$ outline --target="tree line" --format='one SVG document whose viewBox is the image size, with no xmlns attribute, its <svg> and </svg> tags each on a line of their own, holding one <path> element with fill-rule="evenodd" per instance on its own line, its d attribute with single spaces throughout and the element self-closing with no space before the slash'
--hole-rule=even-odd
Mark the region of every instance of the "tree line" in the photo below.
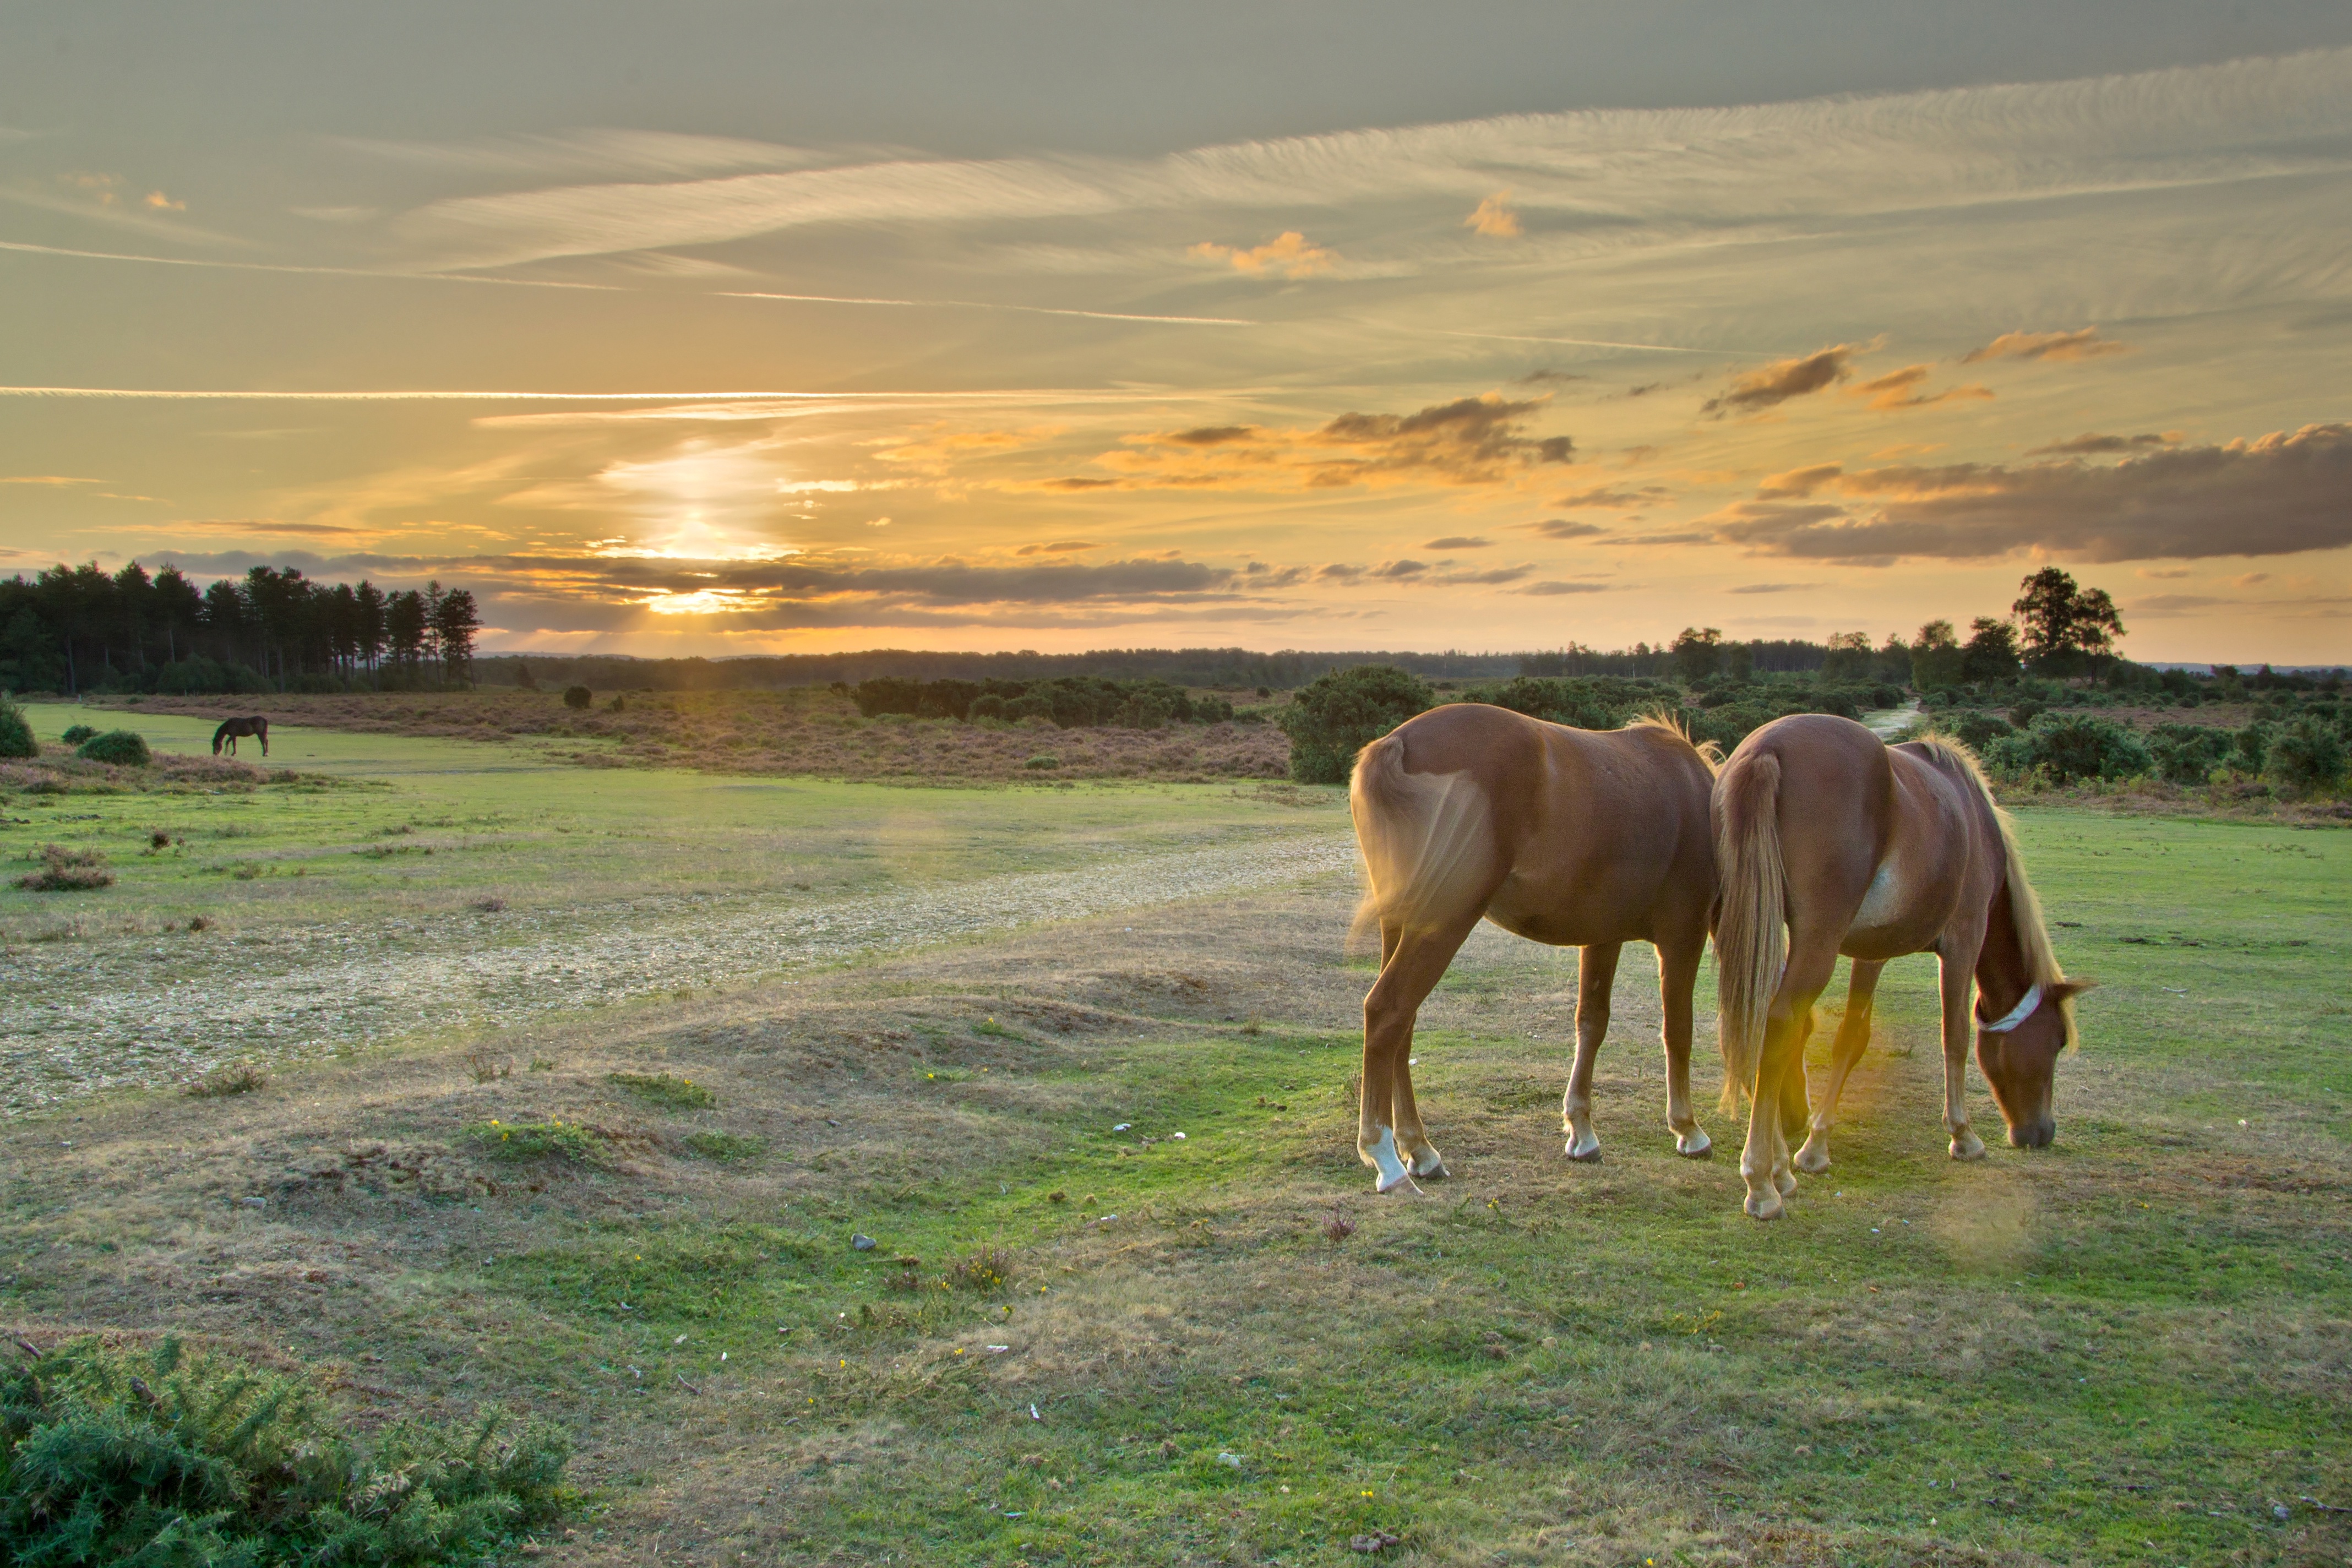
<svg viewBox="0 0 2352 1568">
<path fill-rule="evenodd" d="M 1826 682 L 1892 681 L 1927 691 L 1963 685 L 2013 683 L 2025 672 L 2063 678 L 2095 674 L 2114 659 L 2116 640 L 2126 634 L 2117 608 L 2106 590 L 2083 587 L 2063 569 L 2047 566 L 2023 579 L 2009 617 L 1975 616 L 1965 643 L 1949 619 L 1930 620 L 1908 641 L 1894 632 L 1877 647 L 1863 631 L 1832 634 L 1812 664 L 1776 668 L 1817 669 Z M 1756 656 L 1762 644 L 1725 643 L 1717 628 L 1689 626 L 1667 647 L 1668 668 L 1642 673 L 1672 674 L 1689 683 L 1724 673 L 1740 680 L 1768 668 Z"/>
<path fill-rule="evenodd" d="M 329 584 L 310 579 L 297 568 L 255 565 L 241 578 L 216 579 L 202 589 L 173 564 L 151 574 L 135 561 L 110 574 L 92 563 L 0 580 L 0 689 L 62 692 L 340 690 L 358 683 L 402 688 L 470 684 L 480 620 L 474 595 L 465 588 L 383 589 L 370 582 Z"/>
</svg>

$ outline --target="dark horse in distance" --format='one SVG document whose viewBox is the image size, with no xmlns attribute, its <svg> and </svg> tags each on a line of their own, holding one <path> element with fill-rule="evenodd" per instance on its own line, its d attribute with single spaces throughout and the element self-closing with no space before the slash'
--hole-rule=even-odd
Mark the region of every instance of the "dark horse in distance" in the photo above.
<svg viewBox="0 0 2352 1568">
<path fill-rule="evenodd" d="M 212 753 L 216 756 L 221 754 L 226 743 L 229 755 L 236 754 L 236 742 L 239 737 L 252 737 L 259 739 L 264 757 L 268 756 L 268 723 L 264 716 L 229 718 L 219 725 L 212 738 Z"/>
</svg>

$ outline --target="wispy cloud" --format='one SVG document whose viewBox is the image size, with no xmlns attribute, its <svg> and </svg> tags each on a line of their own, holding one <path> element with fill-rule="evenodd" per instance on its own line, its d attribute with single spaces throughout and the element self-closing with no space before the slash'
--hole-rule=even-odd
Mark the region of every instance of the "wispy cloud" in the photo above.
<svg viewBox="0 0 2352 1568">
<path fill-rule="evenodd" d="M 1991 400 L 1995 395 L 1988 387 L 1973 384 L 1962 385 L 1929 395 L 1919 389 L 1933 369 L 1926 364 L 1912 364 L 1860 384 L 1850 390 L 1850 395 L 1865 399 L 1873 411 L 1890 412 L 1929 406 L 1952 401 Z"/>
<path fill-rule="evenodd" d="M 2184 437 L 2179 431 L 2122 436 L 2090 433 L 2029 449 L 2027 456 L 2058 455 L 2063 456 L 2110 455 L 2151 449 L 2176 443 Z"/>
<path fill-rule="evenodd" d="M 2003 359 L 2064 363 L 2129 353 L 2130 345 L 2101 338 L 2095 326 L 2069 331 L 2019 331 L 2006 333 L 1960 357 L 1963 364 Z"/>
<path fill-rule="evenodd" d="M 1214 242 L 1202 242 L 1190 247 L 1187 254 L 1195 259 L 1227 264 L 1239 272 L 1255 276 L 1275 274 L 1294 281 L 1332 271 L 1340 260 L 1335 251 L 1307 240 L 1298 231 L 1286 231 L 1271 240 L 1252 247 L 1236 247 Z"/>
</svg>

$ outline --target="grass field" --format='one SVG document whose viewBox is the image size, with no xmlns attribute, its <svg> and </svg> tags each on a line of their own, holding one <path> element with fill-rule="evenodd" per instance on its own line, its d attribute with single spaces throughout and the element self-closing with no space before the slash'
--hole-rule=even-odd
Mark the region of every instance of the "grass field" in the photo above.
<svg viewBox="0 0 2352 1568">
<path fill-rule="evenodd" d="M 587 1505 L 545 1555 L 568 1563 L 2329 1563 L 2351 1561 L 2352 1419 L 2352 1013 L 2342 997 L 2352 839 L 2341 832 L 2034 809 L 2020 826 L 2068 967 L 2105 983 L 2081 1005 L 2085 1050 L 2060 1066 L 2057 1145 L 1955 1167 L 1942 1154 L 1928 961 L 1894 964 L 1824 1177 L 1803 1182 L 1783 1223 L 1745 1220 L 1732 1161 L 1681 1162 L 1664 1130 L 1651 966 L 1628 953 L 1596 1095 L 1602 1163 L 1570 1165 L 1558 1131 L 1575 959 L 1481 931 L 1425 1012 L 1416 1082 L 1454 1179 L 1378 1201 L 1352 1153 L 1355 1016 L 1369 962 L 1343 952 L 1354 883 L 1344 860 L 1274 859 L 1277 846 L 1347 844 L 1334 796 L 1191 788 L 967 793 L 780 784 L 755 799 L 697 774 L 647 804 L 593 793 L 669 777 L 535 768 L 514 748 L 335 735 L 284 748 L 298 769 L 386 781 L 274 796 L 62 797 L 45 807 L 112 845 L 168 807 L 189 839 L 236 823 L 285 870 L 248 882 L 201 869 L 209 847 L 91 895 L 5 894 L 11 921 L 75 899 L 92 934 L 8 953 L 89 949 L 100 987 L 136 968 L 97 927 L 202 906 L 254 932 L 474 920 L 467 900 L 631 902 L 710 886 L 744 903 L 934 898 L 1039 874 L 1124 884 L 1121 906 L 1045 905 L 1002 930 L 950 922 L 865 954 L 730 969 L 719 984 L 383 1030 L 386 1048 L 279 1066 L 253 1091 L 209 1098 L 121 1090 L 18 1116 L 0 1141 L 0 1297 L 11 1331 L 176 1325 L 318 1366 L 359 1412 L 457 1414 L 490 1399 L 551 1415 L 579 1433 Z M 1224 852 L 1275 862 L 1255 879 L 1183 883 L 1153 868 Z M 453 847 L 407 861 L 352 852 L 412 837 Z M 68 823 L 8 826 L 10 853 Z M 690 947 L 698 916 L 658 924 Z"/>
</svg>

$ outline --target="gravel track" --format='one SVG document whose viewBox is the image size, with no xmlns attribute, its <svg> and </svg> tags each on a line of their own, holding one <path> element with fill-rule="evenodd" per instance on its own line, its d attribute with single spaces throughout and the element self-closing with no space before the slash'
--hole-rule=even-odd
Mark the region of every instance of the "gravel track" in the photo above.
<svg viewBox="0 0 2352 1568">
<path fill-rule="evenodd" d="M 438 921 L 318 925 L 225 939 L 185 936 L 37 945 L 12 952 L 7 1005 L 0 1020 L 0 1111 L 11 1115 L 110 1088 L 173 1083 L 226 1057 L 295 1059 L 431 1029 L 521 1023 L 556 1010 L 593 1006 L 1055 921 L 1244 891 L 1346 869 L 1355 863 L 1353 837 L 1343 827 L 1174 853 L 1114 857 L 1072 869 L 1017 874 L 828 902 L 785 903 L 779 898 L 667 898 L 550 911 L 469 913 Z"/>
</svg>

